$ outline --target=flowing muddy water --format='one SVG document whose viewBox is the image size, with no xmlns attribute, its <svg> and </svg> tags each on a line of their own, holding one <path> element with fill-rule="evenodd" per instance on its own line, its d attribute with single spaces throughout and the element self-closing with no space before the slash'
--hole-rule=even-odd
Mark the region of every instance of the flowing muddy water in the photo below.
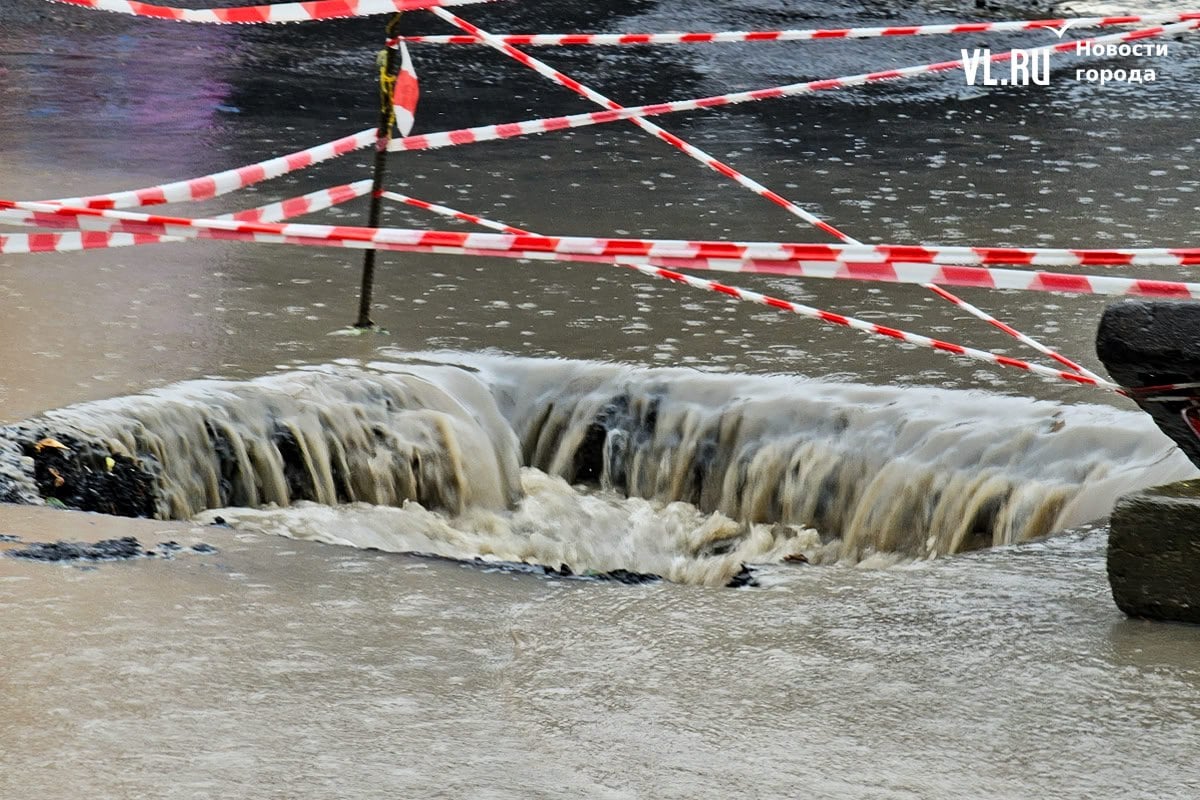
<svg viewBox="0 0 1200 800">
<path fill-rule="evenodd" d="M 202 519 L 338 544 L 466 558 L 479 556 L 586 572 L 637 571 L 684 582 L 724 585 L 743 572 L 743 564 L 798 558 L 823 563 L 931 557 L 1024 542 L 1104 515 L 1115 493 L 1192 474 L 1187 460 L 1160 440 L 1146 416 L 1099 406 L 1075 406 L 945 390 L 883 388 L 782 377 L 707 374 L 685 369 L 648 369 L 587 362 L 470 355 L 389 353 L 391 360 L 313 368 L 245 382 L 192 381 L 136 397 L 79 404 L 0 430 L 0 458 L 14 475 L 8 491 L 35 500 L 40 493 L 79 508 L 184 520 L 211 509 Z M 78 466 L 105 462 L 113 480 L 92 488 Z M 130 509 L 93 504 L 94 493 L 132 494 Z M 140 465 L 154 489 L 148 505 L 142 484 L 121 484 Z"/>
<path fill-rule="evenodd" d="M 153 433 L 172 482 L 161 516 L 219 515 L 240 529 L 131 521 L 18 507 L 0 508 L 0 531 L 30 541 L 119 537 L 216 545 L 218 552 L 81 567 L 0 559 L 0 760 L 3 797 L 277 796 L 616 797 L 790 796 L 867 797 L 1195 797 L 1199 633 L 1122 619 L 1106 594 L 1103 525 L 1091 527 L 1119 491 L 1192 473 L 1143 416 L 1110 397 L 899 346 L 601 267 L 385 256 L 374 317 L 390 332 L 366 337 L 328 336 L 353 317 L 358 258 L 340 253 L 202 242 L 63 256 L 0 257 L 0 420 L 13 423 L 41 414 L 135 449 Z M 1050 87 L 985 92 L 948 77 L 659 121 L 865 240 L 1033 245 L 1192 245 L 1198 236 L 1197 44 L 1173 41 L 1154 85 L 1102 87 L 1075 82 L 1065 63 Z M 372 124 L 370 73 L 379 21 L 266 30 L 185 28 L 7 0 L 0 21 L 0 197 L 37 198 L 128 188 L 215 171 L 332 138 Z M 395 188 L 545 232 L 807 240 L 813 234 L 636 130 L 611 126 L 393 159 Z M 545 53 L 547 60 L 625 102 L 653 101 L 943 59 L 961 43 L 930 40 Z M 982 13 L 946 3 L 902 10 L 876 3 L 663 3 L 509 4 L 465 14 L 497 30 L 638 30 L 876 24 L 885 19 L 944 21 Z M 479 49 L 416 51 L 423 84 L 421 131 L 577 111 L 585 105 Z M 1024 357 L 1012 341 L 915 288 L 745 276 L 748 287 Z M 961 294 L 1099 370 L 1090 347 L 1102 299 L 964 290 Z M 379 496 L 365 474 L 396 475 L 395 463 L 332 467 L 350 424 L 385 426 L 388 457 L 407 456 L 410 475 Z M 364 176 L 369 156 L 361 153 L 202 210 L 258 204 Z M 657 573 L 675 581 L 631 586 L 500 572 L 504 560 Z M 410 400 L 375 421 L 354 416 L 381 382 Z M 245 460 L 196 446 L 222 420 L 224 442 L 246 441 Z M 494 559 L 480 568 L 362 548 Z M 723 590 L 750 561 L 758 589 Z M 296 505 L 262 512 L 218 507 L 286 499 Z M 316 220 L 356 222 L 364 209 L 353 204 Z M 341 502 L 422 497 L 402 509 Z M 429 224 L 409 210 L 391 209 L 389 223 Z M 995 548 L 927 562 L 919 557 L 983 546 Z M 194 378 L 148 399 L 115 399 Z M 1040 36 L 989 38 L 991 45 L 1044 41 Z M 778 562 L 801 553 L 822 567 Z"/>
</svg>

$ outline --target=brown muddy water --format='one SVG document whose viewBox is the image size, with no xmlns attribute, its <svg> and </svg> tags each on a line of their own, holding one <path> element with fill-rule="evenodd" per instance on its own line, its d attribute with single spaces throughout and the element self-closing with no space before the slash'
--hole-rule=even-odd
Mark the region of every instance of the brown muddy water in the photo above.
<svg viewBox="0 0 1200 800">
<path fill-rule="evenodd" d="M 126 561 L 45 563 L 0 556 L 0 797 L 486 797 L 1191 798 L 1200 793 L 1200 631 L 1125 619 L 1112 605 L 1104 575 L 1105 515 L 1117 493 L 1195 473 L 1145 417 L 1116 398 L 903 347 L 605 268 L 384 255 L 374 316 L 388 332 L 351 337 L 358 259 L 338 252 L 199 242 L 60 256 L 0 257 L 0 423 L 33 417 L 159 463 L 158 523 L 22 506 L 0 507 L 0 548 L 133 536 L 156 555 Z M 987 92 L 947 77 L 659 121 L 864 240 L 1031 245 L 1194 245 L 1200 237 L 1199 43 L 1172 42 L 1154 84 L 1102 87 L 1079 83 L 1064 63 L 1049 86 Z M 315 27 L 204 29 L 126 20 L 27 0 L 0 2 L 0 197 L 32 199 L 124 189 L 221 170 L 369 127 L 377 20 Z M 809 240 L 791 219 L 629 127 L 611 126 L 394 158 L 395 189 L 554 234 Z M 555 65 L 625 102 L 678 98 L 956 57 L 959 42 L 930 40 L 543 53 Z M 498 31 L 651 30 L 871 24 L 887 19 L 942 21 L 985 12 L 942 5 L 645 2 L 508 4 L 464 14 Z M 423 131 L 586 110 L 583 104 L 482 50 L 417 50 Z M 746 276 L 746 287 L 1024 357 L 1012 341 L 915 288 Z M 962 295 L 1099 370 L 1090 348 L 1102 299 L 963 290 Z M 369 158 L 360 153 L 201 209 L 220 213 L 363 177 Z M 579 577 L 618 569 L 667 579 L 632 585 Z M 1077 14 L 1182 8 L 1164 2 L 1135 8 L 1075 3 Z M 571 578 L 513 570 L 513 561 L 570 568 Z M 352 204 L 313 221 L 359 221 L 364 207 Z M 392 208 L 390 224 L 446 224 Z M 727 589 L 746 563 L 757 586 Z M 1043 39 L 996 36 L 992 46 Z"/>
</svg>

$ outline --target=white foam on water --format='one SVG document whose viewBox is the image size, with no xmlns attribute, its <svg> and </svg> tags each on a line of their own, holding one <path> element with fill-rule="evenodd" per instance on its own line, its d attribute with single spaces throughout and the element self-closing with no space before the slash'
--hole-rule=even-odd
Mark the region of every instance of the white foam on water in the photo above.
<svg viewBox="0 0 1200 800">
<path fill-rule="evenodd" d="M 343 362 L 241 382 L 197 380 L 143 395 L 64 408 L 0 433 L 25 447 L 44 436 L 62 437 L 101 463 L 107 453 L 126 455 L 155 477 L 160 518 L 189 518 L 209 508 L 239 526 L 332 543 L 468 559 L 479 557 L 598 572 L 622 569 L 690 583 L 721 585 L 750 563 L 771 563 L 801 552 L 813 562 L 885 564 L 1026 542 L 1106 515 L 1121 492 L 1191 476 L 1196 471 L 1144 414 L 1104 406 L 1072 405 L 971 391 L 833 383 L 793 376 L 713 374 L 686 369 L 456 353 L 399 354 L 366 364 Z"/>
<path fill-rule="evenodd" d="M 196 519 L 209 525 L 219 517 L 237 529 L 339 545 L 455 558 L 545 565 L 556 569 L 565 566 L 578 575 L 625 570 L 657 575 L 675 582 L 717 586 L 727 585 L 745 564 L 775 563 L 801 555 L 819 562 L 831 552 L 814 529 L 778 524 L 741 524 L 717 512 L 705 514 L 686 502 L 665 503 L 611 494 L 581 492 L 561 479 L 526 467 L 521 474 L 522 499 L 512 511 L 473 509 L 458 515 L 435 512 L 409 500 L 399 508 L 358 503 L 331 507 L 305 502 L 286 508 L 247 509 L 231 508 L 206 511 Z"/>
</svg>

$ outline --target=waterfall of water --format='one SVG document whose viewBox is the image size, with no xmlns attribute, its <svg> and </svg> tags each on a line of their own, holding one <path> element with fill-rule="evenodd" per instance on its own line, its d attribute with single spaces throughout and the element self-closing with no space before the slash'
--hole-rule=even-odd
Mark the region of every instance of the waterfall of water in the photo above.
<svg viewBox="0 0 1200 800">
<path fill-rule="evenodd" d="M 19 437 L 28 451 L 31 442 L 49 436 L 66 443 L 97 471 L 105 455 L 132 458 L 153 476 L 157 489 L 157 515 L 164 518 L 186 519 L 205 509 L 226 506 L 287 505 L 300 499 L 328 504 L 359 501 L 394 506 L 408 499 L 454 513 L 473 506 L 508 508 L 519 500 L 518 456 L 514 436 L 497 413 L 486 389 L 464 371 L 436 370 L 436 381 L 417 370 L 404 375 L 375 376 L 357 371 L 297 372 L 241 383 L 217 381 L 188 382 L 153 393 L 66 408 L 8 430 L 8 438 Z"/>
<path fill-rule="evenodd" d="M 1193 472 L 1144 415 L 1098 406 L 1073 406 L 966 391 L 832 384 L 786 376 L 713 375 L 682 369 L 654 369 L 571 361 L 456 354 L 352 366 L 330 366 L 241 382 L 193 381 L 131 398 L 78 405 L 0 430 L 0 490 L 10 500 L 29 501 L 35 489 L 68 505 L 113 512 L 103 497 L 130 482 L 134 502 L 122 513 L 188 518 L 212 508 L 355 503 L 355 523 L 335 523 L 309 505 L 286 518 L 310 537 L 315 519 L 326 520 L 328 539 L 378 547 L 389 528 L 394 540 L 386 549 L 421 549 L 459 557 L 490 554 L 558 566 L 555 559 L 588 565 L 590 569 L 645 566 L 673 575 L 673 559 L 731 555 L 711 574 L 723 576 L 743 557 L 778 558 L 803 552 L 815 560 L 858 560 L 880 551 L 917 558 L 1018 543 L 1106 513 L 1116 493 Z M 379 507 L 409 507 L 409 517 Z M 651 558 L 656 536 L 666 549 Z M 340 529 L 356 528 L 358 542 Z"/>
<path fill-rule="evenodd" d="M 591 483 L 632 496 L 687 502 L 747 523 L 780 522 L 814 527 L 826 537 L 841 539 L 846 557 L 855 557 L 871 549 L 924 556 L 1020 542 L 1106 513 L 1115 494 L 1146 482 L 1189 473 L 1187 464 L 1140 414 L 1096 406 L 1073 406 L 972 392 L 833 384 L 782 376 L 711 375 L 683 369 L 639 369 L 583 363 L 512 360 L 481 365 L 521 441 L 523 462 L 573 482 Z"/>
</svg>

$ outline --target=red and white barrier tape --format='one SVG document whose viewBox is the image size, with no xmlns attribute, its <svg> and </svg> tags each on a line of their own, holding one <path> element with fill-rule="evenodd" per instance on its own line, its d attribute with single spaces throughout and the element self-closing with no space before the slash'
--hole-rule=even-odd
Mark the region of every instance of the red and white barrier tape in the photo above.
<svg viewBox="0 0 1200 800">
<path fill-rule="evenodd" d="M 962 60 L 792 84 L 736 93 L 587 113 L 472 127 L 395 139 L 388 147 L 393 151 L 411 151 L 456 146 L 609 123 L 619 120 L 710 108 L 767 99 L 794 96 L 962 68 Z M 375 144 L 376 131 L 372 128 L 325 144 L 236 169 L 181 181 L 117 193 L 52 200 L 64 205 L 103 208 L 122 208 L 209 199 Z M 1168 35 L 1200 27 L 1200 22 L 1191 21 L 1144 32 L 1139 31 L 1118 35 L 1124 37 L 1136 35 L 1142 37 Z M 992 61 L 1011 59 L 1011 51 L 992 54 Z M 1100 43 L 1115 41 L 1114 37 L 1100 37 L 1089 41 Z"/>
<path fill-rule="evenodd" d="M 744 301 L 757 303 L 831 324 L 841 325 L 868 333 L 1002 366 L 1022 369 L 1048 377 L 1115 390 L 1120 387 L 1081 367 L 1068 373 L 993 353 L 933 339 L 922 335 L 883 326 L 717 282 L 698 278 L 625 258 L 618 258 L 613 262 L 648 276 L 680 283 L 709 291 L 713 291 Z M 533 235 L 521 229 L 499 222 L 393 192 L 384 192 L 384 197 L 439 214 L 493 229 L 519 235 Z"/>
<path fill-rule="evenodd" d="M 963 263 L 964 267 L 1003 264 L 1042 266 L 1117 264 L 1130 266 L 1200 264 L 1200 249 L 1166 249 L 1158 248 L 1109 250 L 1031 248 L 933 247 L 894 245 L 851 245 L 812 243 L 746 242 L 485 234 L 402 229 L 304 225 L 281 226 L 204 218 L 187 218 L 34 202 L 0 200 L 0 219 L 32 220 L 36 225 L 59 226 L 76 217 L 90 225 L 102 226 L 111 220 L 140 222 L 181 228 L 220 229 L 267 235 L 294 235 L 337 242 L 390 243 L 436 247 L 467 248 L 497 253 L 516 251 L 544 254 L 551 258 L 574 255 L 679 259 L 709 259 L 718 264 L 748 262 L 757 271 L 765 271 L 778 262 L 803 262 L 807 264 L 851 266 L 865 276 L 865 272 L 885 272 L 891 264 L 905 264 L 928 270 L 930 282 L 939 282 L 933 270 L 944 270 L 949 280 L 960 267 L 939 266 L 934 262 Z"/>
<path fill-rule="evenodd" d="M 659 128 L 647 124 L 653 133 L 703 161 L 716 170 L 731 177 L 799 216 L 846 241 L 855 241 L 776 194 L 700 151 Z M 621 111 L 621 107 L 601 95 L 583 87 L 560 73 L 515 50 L 499 44 L 498 48 L 545 75 L 614 110 Z M 944 297 L 988 321 L 1021 340 L 1058 359 L 1072 368 L 1080 370 L 1078 366 L 978 309 L 946 292 L 930 285 L 926 285 Z M 478 29 L 458 19 L 439 10 L 433 12 L 477 35 L 489 36 Z M 494 39 L 490 44 L 498 46 Z"/>
<path fill-rule="evenodd" d="M 699 279 L 670 270 L 637 264 L 627 257 L 573 255 L 572 260 L 620 264 L 657 277 L 724 294 L 737 299 L 761 304 L 825 322 L 908 343 L 1005 367 L 1020 369 L 1049 378 L 1122 392 L 1121 388 L 1107 381 L 1075 372 L 1067 372 L 873 323 L 711 281 Z M 145 227 L 163 233 L 118 233 L 99 231 L 33 235 L 58 238 L 44 241 L 60 243 L 60 247 L 47 247 L 33 252 L 72 249 L 87 249 L 89 241 L 95 246 L 110 247 L 120 237 L 129 244 L 144 244 L 162 241 L 168 230 L 172 241 L 175 237 L 243 241 L 265 241 L 275 243 L 314 246 L 339 246 L 330 239 L 297 235 L 259 234 L 222 227 L 203 228 L 178 228 L 178 222 L 205 222 L 200 220 L 178 220 L 171 224 L 145 222 Z M 440 245 L 411 245 L 371 242 L 360 239 L 344 241 L 340 246 L 365 247 L 411 252 L 446 253 L 486 256 L 508 255 L 519 258 L 548 258 L 549 254 L 538 251 L 525 253 L 448 247 Z M 320 226 L 287 225 L 275 227 L 279 230 L 318 232 Z M 112 220 L 114 225 L 140 226 L 144 223 Z M 415 204 L 428 209 L 446 208 L 419 202 Z M 369 232 L 379 229 L 329 229 L 333 230 Z M 70 241 L 81 241 L 80 247 L 68 247 Z M 461 218 L 473 221 L 480 218 L 462 214 Z M 8 237 L 0 235 L 0 251 Z M 73 219 L 82 223 L 85 218 L 81 215 Z M 147 218 L 151 215 L 125 215 Z M 470 238 L 452 234 L 453 238 Z"/>
<path fill-rule="evenodd" d="M 797 260 L 851 264 L 866 269 L 898 262 L 928 265 L 951 265 L 944 268 L 1002 265 L 1030 267 L 1159 266 L 1200 266 L 1200 248 L 1164 248 L 1086 249 L 986 247 L 970 246 L 773 243 L 757 243 L 724 243 L 734 260 Z M 641 243 L 649 255 L 660 255 L 660 249 L 684 244 L 672 240 L 602 239 L 583 237 L 560 237 L 561 247 L 584 250 L 589 243 L 620 242 L 618 247 L 631 248 Z M 694 242 L 703 249 L 717 242 Z"/>
<path fill-rule="evenodd" d="M 393 141 L 388 148 L 394 151 L 419 150 L 462 145 L 583 127 L 637 117 L 649 117 L 678 112 L 707 109 L 763 100 L 797 96 L 959 70 L 964 66 L 963 59 L 860 74 L 789 84 L 707 97 L 626 107 L 619 111 L 609 110 L 475 127 L 408 137 Z M 1019 49 L 993 53 L 987 60 L 993 63 L 1010 60 L 1014 53 L 1070 52 L 1083 42 L 1100 45 L 1179 34 L 1200 28 L 1200 19 L 1169 25 L 1085 39 L 1064 41 L 1051 46 L 1025 50 Z"/>
<path fill-rule="evenodd" d="M 1010 337 L 1056 361 L 1074 372 L 1103 381 L 1100 376 L 1040 341 L 1020 331 L 960 297 L 933 283 L 921 283 L 922 287 L 979 319 L 991 325 Z"/>
<path fill-rule="evenodd" d="M 415 114 L 419 96 L 419 85 L 416 73 L 407 47 L 402 42 L 399 47 L 401 58 L 401 64 L 396 76 L 392 99 L 397 129 L 401 136 L 407 136 L 411 133 L 415 120 Z"/>
<path fill-rule="evenodd" d="M 494 38 L 471 25 L 438 7 L 442 5 L 454 5 L 467 4 L 487 0 L 420 0 L 321 0 L 317 2 L 277 4 L 279 5 L 253 6 L 225 9 L 192 10 L 155 6 L 130 0 L 60 0 L 60 1 L 97 9 L 115 11 L 144 16 L 175 19 L 182 21 L 211 22 L 241 22 L 245 23 L 297 21 L 301 19 L 314 19 L 331 18 L 337 16 L 355 16 L 414 8 L 430 8 L 435 14 L 460 27 L 510 55 L 530 67 L 604 106 L 611 111 L 624 112 L 630 111 L 612 101 L 530 57 L 513 49 L 500 40 Z M 626 117 L 662 140 L 667 141 L 717 171 L 752 189 L 762 196 L 783 207 L 814 225 L 855 246 L 859 243 L 790 202 L 709 155 L 637 116 Z M 250 168 L 243 168 L 222 175 L 233 175 L 233 182 L 238 184 L 228 188 L 207 182 L 202 179 L 196 179 L 175 184 L 190 195 L 185 199 L 199 199 L 232 190 L 250 184 L 240 182 L 249 176 L 243 171 Z M 647 270 L 649 274 L 685 282 L 694 282 L 707 288 L 721 287 L 716 290 L 741 297 L 743 291 L 730 287 L 725 287 L 710 281 L 703 281 L 676 273 L 664 274 L 668 271 L 644 265 L 630 263 L 628 257 L 616 257 L 618 262 L 639 270 Z M 892 268 L 891 277 L 882 277 L 877 274 L 871 279 L 905 281 L 904 272 L 913 268 L 945 270 L 945 267 L 923 263 L 914 265 L 890 260 L 886 265 Z M 1098 42 L 1108 39 L 1116 41 L 1128 41 L 1149 36 L 1166 34 L 1171 26 L 1164 26 L 1157 30 L 1153 29 L 1108 37 L 1100 37 L 1091 41 Z M 161 202 L 175 202 L 164 193 L 161 200 L 155 194 L 148 195 L 134 192 L 130 194 L 134 205 L 145 205 Z M 1051 274 L 1032 273 L 1034 277 L 1040 280 L 1048 276 L 1054 278 L 1071 278 L 1076 280 L 1076 284 L 1080 281 L 1098 281 L 1102 284 L 1123 279 L 1097 278 L 1093 276 L 1055 276 Z M 190 220 L 198 231 L 205 231 L 212 234 L 224 234 L 231 231 L 218 227 L 208 228 L 198 223 L 209 222 L 221 223 L 227 220 Z M 777 300 L 753 293 L 746 293 L 747 297 L 753 296 L 760 302 L 766 302 L 771 305 L 781 303 L 798 308 L 808 309 L 818 315 L 827 313 Z M 160 226 L 167 230 L 167 223 L 128 219 L 117 224 L 134 228 L 141 226 Z M 1028 278 L 1031 274 L 1009 270 L 988 270 L 976 267 L 960 267 L 955 269 L 960 273 L 970 270 L 981 272 L 998 273 L 1011 273 Z M 935 290 L 943 296 L 969 309 L 979 310 L 934 286 L 926 286 Z M 256 240 L 267 241 L 270 234 L 262 231 L 251 232 L 240 229 L 236 233 L 249 235 Z M 852 263 L 842 263 L 851 271 L 827 277 L 858 277 L 852 271 L 863 265 Z M 1041 51 L 1056 52 L 1065 49 L 1062 45 L 1033 49 L 1026 52 L 1037 52 Z M 412 114 L 409 110 L 408 118 L 399 121 L 403 133 L 407 133 L 407 128 L 411 127 Z M 984 316 L 990 321 L 1019 338 L 1023 335 L 995 320 Z M 76 224 L 86 227 L 85 220 L 93 219 L 92 215 L 75 214 Z M 921 35 L 916 30 L 879 33 L 879 35 Z M 814 274 L 820 273 L 831 262 L 822 261 L 812 269 Z M 896 332 L 892 329 L 883 329 L 870 323 L 859 323 L 869 328 L 874 328 L 877 333 L 881 330 Z M 515 257 L 528 257 L 518 250 L 508 250 L 506 254 Z M 444 246 L 420 245 L 410 245 L 414 247 L 430 247 L 431 252 L 442 250 Z M 307 239 L 307 235 L 296 237 L 289 233 L 283 236 L 284 240 Z M 1130 281 L 1139 285 L 1139 290 L 1145 288 L 1139 284 L 1167 285 L 1163 282 L 1142 282 Z M 84 230 L 79 233 L 81 247 L 84 242 L 84 238 L 93 232 Z M 390 8 L 375 10 L 371 9 L 380 2 L 389 4 Z M 849 38 L 849 28 L 838 37 L 832 35 L 826 38 Z M 256 218 L 261 221 L 269 216 L 260 209 Z M 406 248 L 411 246 L 394 242 L 381 242 L 385 244 Z M 996 61 L 1003 60 L 1013 54 L 1009 53 L 992 58 Z M 339 240 L 344 245 L 348 245 L 357 239 L 351 238 Z M 1186 31 L 1200 27 L 1200 23 L 1186 25 Z M 1089 383 L 1096 376 L 1073 376 L 1072 379 L 1087 378 Z M 60 212 L 72 211 L 63 207 L 55 212 L 55 218 L 61 216 Z M 1190 287 L 1199 285 L 1171 283 L 1172 286 Z M 768 269 L 754 271 L 776 271 L 773 261 Z M 866 265 L 877 272 L 878 262 Z M 321 226 L 283 226 L 290 228 L 323 227 Z M 1045 352 L 1056 355 L 1036 343 L 1032 342 Z M 331 237 L 323 241 L 330 243 L 340 237 Z M 925 65 L 931 73 L 937 65 Z M 858 323 L 861 322 L 840 316 L 840 319 Z M 405 63 L 412 65 L 405 50 Z M 802 268 L 806 266 L 803 262 L 797 261 L 796 266 Z M 1064 362 L 1080 371 L 1078 366 L 1064 360 Z M 51 224 L 48 219 L 42 219 L 40 224 Z M 144 233 L 133 233 L 134 237 L 148 235 Z M 720 257 L 702 257 L 720 261 Z M 1062 44 L 1069 46 L 1078 44 L 1072 42 Z M 94 202 L 96 198 L 80 199 Z M 229 222 L 239 222 L 237 216 Z M 1089 290 L 1096 291 L 1095 286 L 1090 285 Z M 176 234 L 187 235 L 176 230 Z M 970 283 L 969 285 L 982 285 L 979 283 Z M 292 15 L 303 12 L 302 16 Z M 287 165 L 288 169 L 297 168 Z M 399 86 L 396 97 L 399 98 Z M 765 99 L 765 97 L 758 97 L 754 99 Z M 77 212 L 84 209 L 72 209 Z M 131 216 L 148 216 L 146 215 L 127 215 Z M 399 46 L 404 50 L 402 42 Z M 377 231 L 384 234 L 387 231 Z M 961 60 L 957 65 L 962 66 Z M 952 32 L 966 32 L 960 30 Z M 413 98 L 415 106 L 415 92 Z M 202 181 L 201 185 L 195 182 Z M 465 251 L 475 248 L 466 248 Z M 453 142 L 457 144 L 465 142 Z M 691 260 L 703 260 L 699 258 Z M 923 339 L 927 337 L 917 337 Z"/>
<path fill-rule="evenodd" d="M 898 260 L 864 263 L 807 260 L 803 254 L 808 245 L 797 245 L 597 239 L 506 234 L 471 234 L 444 231 L 293 224 L 284 225 L 215 219 L 193 219 L 0 200 L 0 220 L 53 228 L 74 228 L 197 238 L 215 238 L 268 243 L 489 256 L 527 259 L 613 263 L 619 259 L 637 258 L 664 267 L 887 282 L 950 285 L 1072 293 L 1177 298 L 1200 297 L 1200 284 L 1194 283 L 1039 272 L 978 267 L 955 267 Z"/>
<path fill-rule="evenodd" d="M 446 206 L 432 203 L 414 198 L 410 196 L 391 191 L 384 191 L 381 196 L 388 199 L 438 214 L 506 233 L 524 235 L 529 233 L 522 229 L 474 215 L 459 211 Z"/>
<path fill-rule="evenodd" d="M 492 0 L 321 0 L 202 9 L 189 9 L 158 5 L 132 0 L 51 0 L 56 2 L 90 9 L 143 17 L 193 23 L 226 24 L 263 24 L 296 22 L 367 16 L 403 11 L 424 9 L 439 5 L 466 5 L 496 1 Z"/>
<path fill-rule="evenodd" d="M 994 364 L 1000 366 L 1019 369 L 1054 379 L 1119 391 L 1119 386 L 1091 373 L 1076 371 L 1064 371 L 997 354 L 939 340 L 919 334 L 873 323 L 747 290 L 697 278 L 674 271 L 626 263 L 625 265 L 645 274 L 725 294 L 740 300 L 762 304 L 802 316 L 919 346 Z"/>
<path fill-rule="evenodd" d="M 1134 399 L 1138 399 L 1142 402 L 1172 402 L 1191 401 L 1197 399 L 1195 390 L 1200 389 L 1200 383 L 1194 382 L 1166 384 L 1138 387 L 1129 387 L 1123 393 Z M 1186 394 L 1178 395 L 1171 395 L 1171 392 L 1186 391 Z"/>
<path fill-rule="evenodd" d="M 68 252 L 188 241 L 184 238 L 153 234 L 137 234 L 97 231 L 68 231 L 70 232 L 0 235 L 0 254 L 22 254 L 52 252 Z M 316 212 L 368 194 L 373 182 L 367 179 L 344 185 L 338 186 L 254 208 L 213 218 L 251 222 L 276 222 Z"/>
<path fill-rule="evenodd" d="M 0 255 L 74 252 L 97 249 L 108 249 L 132 246 L 186 241 L 185 239 L 151 234 L 137 234 L 97 231 L 66 231 L 68 232 L 42 233 L 0 234 Z"/>
<path fill-rule="evenodd" d="M 1163 24 L 1200 19 L 1200 11 L 1129 16 L 1089 17 L 1010 21 L 821 29 L 794 29 L 749 31 L 591 34 L 496 34 L 497 38 L 505 44 L 516 46 L 631 45 L 808 41 L 889 37 L 1020 32 L 1038 30 L 1081 29 L 1139 24 Z M 479 40 L 469 35 L 400 36 L 388 43 L 406 42 L 428 44 L 476 44 Z"/>
<path fill-rule="evenodd" d="M 736 273 L 776 274 L 796 277 L 926 285 L 952 286 L 1097 295 L 1153 297 L 1177 299 L 1200 299 L 1200 283 L 1008 269 L 995 267 L 950 266 L 937 264 L 894 261 L 879 263 L 857 263 L 797 260 L 781 261 L 734 260 L 703 258 L 650 258 L 653 264 L 674 268 L 709 270 Z"/>
<path fill-rule="evenodd" d="M 644 131 L 676 148 L 713 170 L 725 176 L 821 230 L 841 239 L 848 238 L 824 221 L 711 155 L 647 120 L 634 116 L 629 121 Z M 477 37 L 483 42 L 552 81 L 609 110 L 621 112 L 624 107 L 602 94 L 569 77 L 539 60 L 498 40 L 495 36 L 443 9 L 434 8 L 432 13 L 447 22 Z"/>
<path fill-rule="evenodd" d="M 373 182 L 370 178 L 351 183 L 332 187 L 250 209 L 216 217 L 216 219 L 227 219 L 244 222 L 274 222 L 314 213 L 364 196 L 370 193 Z"/>
<path fill-rule="evenodd" d="M 376 131 L 372 128 L 303 150 L 234 169 L 195 178 L 133 190 L 108 194 L 43 201 L 67 206 L 109 209 L 135 207 L 210 199 L 361 149 L 375 143 Z"/>
<path fill-rule="evenodd" d="M 677 136 L 646 120 L 633 118 L 631 122 L 648 133 L 670 144 L 701 163 L 799 218 L 848 244 L 857 245 L 861 243 L 788 199 Z M 433 9 L 434 14 L 553 81 L 610 110 L 620 111 L 623 107 L 607 97 L 515 48 L 505 44 L 497 37 L 442 9 Z M 1027 345 L 1073 370 L 1098 378 L 1077 363 L 1038 341 L 1020 332 L 974 305 L 932 284 L 923 284 L 924 288 Z"/>
</svg>

